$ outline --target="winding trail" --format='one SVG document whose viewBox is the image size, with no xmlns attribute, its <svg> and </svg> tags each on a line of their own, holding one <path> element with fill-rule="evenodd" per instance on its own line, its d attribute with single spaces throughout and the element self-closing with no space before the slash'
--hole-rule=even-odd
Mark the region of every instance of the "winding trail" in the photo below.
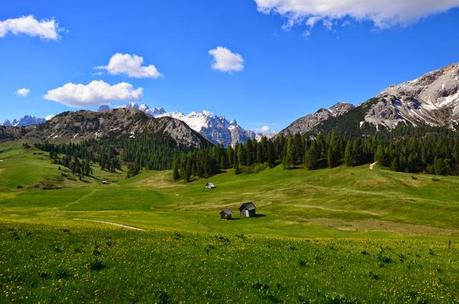
<svg viewBox="0 0 459 304">
<path fill-rule="evenodd" d="M 82 201 L 83 200 L 91 196 L 96 192 L 97 192 L 98 189 L 93 189 L 92 191 L 86 194 L 85 194 L 76 200 L 68 203 L 63 207 L 66 208 L 67 208 Z"/>
<path fill-rule="evenodd" d="M 84 219 L 76 218 L 72 219 L 74 220 L 83 221 L 87 221 L 92 222 L 106 224 L 115 226 L 131 230 L 142 231 L 147 231 L 144 229 L 135 227 L 127 225 L 117 223 L 113 222 L 98 220 Z"/>
</svg>

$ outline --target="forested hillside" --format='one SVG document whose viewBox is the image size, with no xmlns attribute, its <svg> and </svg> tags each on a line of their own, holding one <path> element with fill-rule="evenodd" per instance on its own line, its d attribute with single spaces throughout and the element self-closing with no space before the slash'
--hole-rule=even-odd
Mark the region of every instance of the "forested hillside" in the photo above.
<svg viewBox="0 0 459 304">
<path fill-rule="evenodd" d="M 243 145 L 239 144 L 235 148 L 229 147 L 215 146 L 209 149 L 197 150 L 179 155 L 174 162 L 174 175 L 176 179 L 182 178 L 189 181 L 194 177 L 206 177 L 214 174 L 220 170 L 233 168 L 236 174 L 240 173 L 243 166 L 259 165 L 273 167 L 281 163 L 284 169 L 303 168 L 313 170 L 327 167 L 332 168 L 342 165 L 355 166 L 376 162 L 395 171 L 417 173 L 421 172 L 442 175 L 457 175 L 459 171 L 459 137 L 457 133 L 449 129 L 429 127 L 425 126 L 416 128 L 401 126 L 393 130 L 382 130 L 366 136 L 353 136 L 333 130 L 328 133 L 310 134 L 303 136 L 298 134 L 285 136 L 281 135 L 271 140 L 264 138 L 259 142 L 249 141 Z"/>
</svg>

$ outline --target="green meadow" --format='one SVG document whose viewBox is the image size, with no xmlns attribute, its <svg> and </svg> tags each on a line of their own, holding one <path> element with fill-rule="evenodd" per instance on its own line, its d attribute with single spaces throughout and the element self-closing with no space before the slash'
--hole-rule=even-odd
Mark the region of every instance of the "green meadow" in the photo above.
<svg viewBox="0 0 459 304">
<path fill-rule="evenodd" d="M 47 154 L 35 149 L 24 149 L 19 143 L 7 143 L 0 146 L 0 302 L 61 303 L 99 302 L 144 303 L 206 302 L 309 303 L 459 303 L 459 178 L 406 174 L 365 166 L 351 168 L 343 167 L 313 171 L 298 169 L 286 171 L 279 167 L 271 169 L 244 168 L 244 173 L 236 176 L 232 171 L 222 173 L 208 180 L 197 180 L 188 184 L 172 181 L 170 172 L 144 172 L 127 180 L 125 172 L 107 173 L 94 167 L 94 176 L 80 180 L 74 177 L 68 169 L 52 164 Z M 239 218 L 238 207 L 243 201 L 254 201 L 259 216 L 255 218 Z M 230 207 L 235 214 L 232 221 L 219 220 L 219 210 Z M 203 187 L 210 180 L 218 187 L 209 191 Z"/>
</svg>

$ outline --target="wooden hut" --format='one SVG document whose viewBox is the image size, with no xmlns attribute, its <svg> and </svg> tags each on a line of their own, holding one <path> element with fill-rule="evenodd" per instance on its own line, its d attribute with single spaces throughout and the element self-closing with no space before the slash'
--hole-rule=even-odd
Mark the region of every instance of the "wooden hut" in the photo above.
<svg viewBox="0 0 459 304">
<path fill-rule="evenodd" d="M 252 217 L 256 216 L 256 207 L 254 203 L 252 202 L 245 202 L 240 206 L 239 210 L 242 217 Z"/>
<path fill-rule="evenodd" d="M 223 209 L 220 213 L 221 220 L 222 219 L 227 220 L 231 220 L 232 218 L 232 210 L 227 208 L 225 209 Z"/>
</svg>

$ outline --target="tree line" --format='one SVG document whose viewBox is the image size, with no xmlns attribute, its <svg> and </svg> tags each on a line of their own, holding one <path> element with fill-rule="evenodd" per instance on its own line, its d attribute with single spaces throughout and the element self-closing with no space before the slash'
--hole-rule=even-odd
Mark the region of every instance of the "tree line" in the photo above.
<svg viewBox="0 0 459 304">
<path fill-rule="evenodd" d="M 88 140 L 80 143 L 58 144 L 54 144 L 47 142 L 34 145 L 39 149 L 49 153 L 49 156 L 53 163 L 64 166 L 72 170 L 72 173 L 80 177 L 92 175 L 91 165 L 99 165 L 102 170 L 110 172 L 115 172 L 121 170 L 124 164 L 127 168 L 127 173 L 128 177 L 133 176 L 139 173 L 141 169 L 156 170 L 162 170 L 171 169 L 174 155 L 180 151 L 174 142 L 170 139 L 157 134 L 146 134 L 133 138 L 125 138 L 121 139 L 111 138 L 106 138 L 98 140 Z"/>
<path fill-rule="evenodd" d="M 456 132 L 442 128 L 401 126 L 393 130 L 382 130 L 371 135 L 356 137 L 352 137 L 336 131 L 332 131 L 326 134 L 286 135 L 281 134 L 272 139 L 263 138 L 259 141 L 249 140 L 244 144 L 238 144 L 234 147 L 225 147 L 218 145 L 205 149 L 177 154 L 173 161 L 173 176 L 175 180 L 182 179 L 189 182 L 194 178 L 199 178 L 212 176 L 222 170 L 234 169 L 235 174 L 241 173 L 243 167 L 255 165 L 262 165 L 271 168 L 281 164 L 284 169 L 303 168 L 311 170 L 326 168 L 333 168 L 341 165 L 356 166 L 376 162 L 380 165 L 399 172 L 424 173 L 443 175 L 459 175 L 459 137 Z"/>
<path fill-rule="evenodd" d="M 90 140 L 81 143 L 59 144 L 43 143 L 35 145 L 40 149 L 48 152 L 53 162 L 71 169 L 74 174 L 81 177 L 93 174 L 90 166 L 98 164 L 102 170 L 114 172 L 126 165 L 128 177 L 138 174 L 142 169 L 155 170 L 167 170 L 172 168 L 174 179 L 182 179 L 188 181 L 198 178 L 213 176 L 223 170 L 233 169 L 236 175 L 253 168 L 271 168 L 280 165 L 285 169 L 302 168 L 312 170 L 324 168 L 333 168 L 341 165 L 356 166 L 376 162 L 380 165 L 399 172 L 426 173 L 441 175 L 459 175 L 459 135 L 453 130 L 423 126 L 415 128 L 406 126 L 401 126 L 391 130 L 381 130 L 372 134 L 354 136 L 335 130 L 324 133 L 299 135 L 281 134 L 271 139 L 264 137 L 259 141 L 249 140 L 245 143 L 227 147 L 216 145 L 199 150 L 183 151 L 171 140 L 158 134 L 146 134 L 135 138 Z"/>
</svg>

